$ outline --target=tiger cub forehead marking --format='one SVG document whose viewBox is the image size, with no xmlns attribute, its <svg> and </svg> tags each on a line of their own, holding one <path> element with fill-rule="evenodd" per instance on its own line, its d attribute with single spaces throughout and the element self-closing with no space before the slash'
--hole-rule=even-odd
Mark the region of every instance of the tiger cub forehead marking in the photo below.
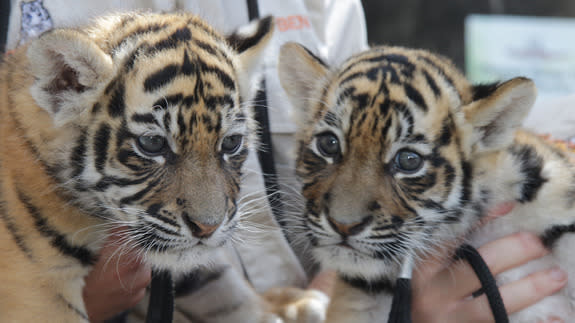
<svg viewBox="0 0 575 323">
<path fill-rule="evenodd" d="M 232 132 L 247 136 L 253 126 L 246 117 L 249 112 L 241 108 L 236 72 L 238 63 L 232 50 L 223 38 L 197 17 L 187 16 L 176 16 L 169 20 L 164 17 L 152 15 L 145 21 L 126 15 L 121 20 L 109 22 L 113 26 L 121 26 L 122 28 L 107 27 L 112 30 L 103 47 L 112 56 L 117 66 L 117 73 L 104 92 L 109 95 L 109 101 L 97 104 L 106 107 L 107 114 L 113 118 L 127 117 L 136 122 L 130 123 L 129 131 L 139 134 L 146 133 L 167 135 L 170 140 L 172 150 L 177 154 L 188 150 L 215 146 L 220 135 Z M 100 34 L 96 31 L 91 31 L 95 36 Z M 180 147 L 174 143 L 182 143 Z"/>
</svg>

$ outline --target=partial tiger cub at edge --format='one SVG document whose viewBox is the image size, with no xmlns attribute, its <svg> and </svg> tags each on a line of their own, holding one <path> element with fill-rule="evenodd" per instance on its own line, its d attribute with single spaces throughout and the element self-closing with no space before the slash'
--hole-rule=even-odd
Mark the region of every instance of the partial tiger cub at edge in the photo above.
<svg viewBox="0 0 575 323">
<path fill-rule="evenodd" d="M 82 298 L 83 279 L 92 267 L 108 229 L 123 226 L 125 248 L 136 249 L 152 266 L 177 271 L 186 271 L 210 259 L 212 251 L 226 243 L 236 227 L 242 165 L 249 149 L 255 146 L 255 125 L 247 102 L 253 95 L 252 82 L 260 55 L 271 36 L 274 24 L 271 17 L 255 22 L 250 33 L 237 33 L 226 39 L 197 17 L 190 14 L 129 13 L 108 16 L 85 28 L 53 30 L 17 50 L 3 61 L 0 86 L 0 277 L 0 322 L 77 322 L 89 321 Z"/>
<path fill-rule="evenodd" d="M 500 283 L 527 275 L 537 270 L 558 266 L 567 271 L 571 279 L 575 276 L 575 258 L 572 252 L 575 241 L 575 166 L 566 154 L 520 128 L 536 97 L 536 88 L 531 80 L 519 77 L 500 83 L 474 86 L 446 59 L 423 50 L 394 47 L 375 47 L 350 58 L 340 66 L 330 67 L 302 46 L 292 43 L 282 46 L 279 66 L 280 80 L 297 112 L 298 132 L 297 173 L 303 184 L 302 192 L 306 202 L 301 227 L 314 256 L 323 267 L 337 270 L 340 276 L 328 310 L 328 322 L 383 322 L 388 315 L 395 280 L 406 257 L 417 259 L 455 242 L 465 233 L 475 246 L 513 232 L 528 231 L 538 234 L 551 251 L 549 255 L 497 276 Z M 536 322 L 554 316 L 569 322 L 575 317 L 575 281 L 570 280 L 567 288 L 510 317 L 512 322 Z M 512 213 L 495 220 L 479 231 L 471 231 L 490 208 L 508 200 L 518 203 Z"/>
</svg>

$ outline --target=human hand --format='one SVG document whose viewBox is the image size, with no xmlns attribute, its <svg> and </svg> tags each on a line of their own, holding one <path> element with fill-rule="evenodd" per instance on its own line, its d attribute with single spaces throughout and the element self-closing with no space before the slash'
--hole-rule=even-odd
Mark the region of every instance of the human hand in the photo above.
<svg viewBox="0 0 575 323">
<path fill-rule="evenodd" d="M 99 322 L 110 318 L 132 307 L 145 297 L 146 288 L 151 280 L 151 271 L 149 267 L 142 263 L 136 254 L 128 252 L 126 253 L 120 250 L 122 239 L 119 232 L 126 228 L 120 228 L 113 231 L 101 251 L 98 260 L 91 271 L 85 279 L 86 284 L 83 290 L 83 296 L 86 308 L 91 322 Z"/>
<path fill-rule="evenodd" d="M 419 265 L 413 276 L 413 290 L 412 313 L 413 321 L 431 323 L 493 322 L 492 313 L 485 295 L 474 298 L 468 297 L 482 286 L 468 262 L 459 261 L 446 268 L 436 259 L 428 259 Z M 526 263 L 531 260 L 544 256 L 549 252 L 535 235 L 528 233 L 516 233 L 488 243 L 478 249 L 482 257 L 494 275 Z M 534 273 L 517 281 L 506 284 L 500 287 L 500 293 L 506 308 L 509 314 L 519 311 L 536 303 L 545 297 L 554 294 L 566 285 L 567 279 L 565 272 L 558 268 L 554 268 Z M 489 217 L 494 217 L 503 215 L 513 209 L 512 205 L 504 205 L 492 211 Z M 563 321 L 554 318 L 548 318 L 548 322 L 558 323 Z"/>
</svg>

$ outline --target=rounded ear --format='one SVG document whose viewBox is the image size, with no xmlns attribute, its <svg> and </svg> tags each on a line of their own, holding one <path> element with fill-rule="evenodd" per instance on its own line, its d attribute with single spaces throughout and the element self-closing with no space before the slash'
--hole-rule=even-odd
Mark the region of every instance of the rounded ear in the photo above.
<svg viewBox="0 0 575 323">
<path fill-rule="evenodd" d="M 518 77 L 500 84 L 483 85 L 474 87 L 474 101 L 463 108 L 466 121 L 472 126 L 471 144 L 475 153 L 479 153 L 503 149 L 512 143 L 515 131 L 520 127 L 523 121 L 529 112 L 536 98 L 536 88 L 534 82 L 528 78 Z"/>
<path fill-rule="evenodd" d="M 245 100 L 249 100 L 254 96 L 259 84 L 261 72 L 259 67 L 262 62 L 262 55 L 265 51 L 266 46 L 271 40 L 275 26 L 273 17 L 268 16 L 261 19 L 252 21 L 248 25 L 241 27 L 226 37 L 228 44 L 239 54 L 240 68 L 239 72 L 240 94 Z"/>
<path fill-rule="evenodd" d="M 43 35 L 30 43 L 27 53 L 31 72 L 35 80 L 30 92 L 38 105 L 49 112 L 56 124 L 61 125 L 74 118 L 87 108 L 87 104 L 90 98 L 99 92 L 113 76 L 114 68 L 111 57 L 100 49 L 92 40 L 82 33 L 72 30 L 54 30 Z"/>
<path fill-rule="evenodd" d="M 279 77 L 282 86 L 286 92 L 290 101 L 294 107 L 296 115 L 296 121 L 306 120 L 308 115 L 308 103 L 315 95 L 314 91 L 317 87 L 319 82 L 325 79 L 329 70 L 328 66 L 319 58 L 302 45 L 292 42 L 288 42 L 282 46 L 280 50 L 278 67 Z"/>
</svg>

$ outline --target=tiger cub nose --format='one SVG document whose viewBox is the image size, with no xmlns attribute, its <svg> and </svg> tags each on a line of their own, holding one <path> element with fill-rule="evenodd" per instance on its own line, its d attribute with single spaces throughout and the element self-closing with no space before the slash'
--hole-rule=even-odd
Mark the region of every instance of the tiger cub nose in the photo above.
<svg viewBox="0 0 575 323">
<path fill-rule="evenodd" d="M 343 236 L 348 236 L 355 235 L 359 233 L 370 224 L 373 220 L 373 216 L 365 216 L 360 222 L 356 222 L 347 224 L 343 224 L 337 221 L 330 217 L 327 217 L 329 223 L 332 228 L 338 233 Z"/>
<path fill-rule="evenodd" d="M 217 229 L 220 225 L 220 223 L 218 223 L 214 225 L 205 224 L 201 222 L 190 219 L 189 216 L 183 216 L 184 221 L 191 231 L 193 236 L 197 238 L 207 238 L 211 236 Z"/>
</svg>

